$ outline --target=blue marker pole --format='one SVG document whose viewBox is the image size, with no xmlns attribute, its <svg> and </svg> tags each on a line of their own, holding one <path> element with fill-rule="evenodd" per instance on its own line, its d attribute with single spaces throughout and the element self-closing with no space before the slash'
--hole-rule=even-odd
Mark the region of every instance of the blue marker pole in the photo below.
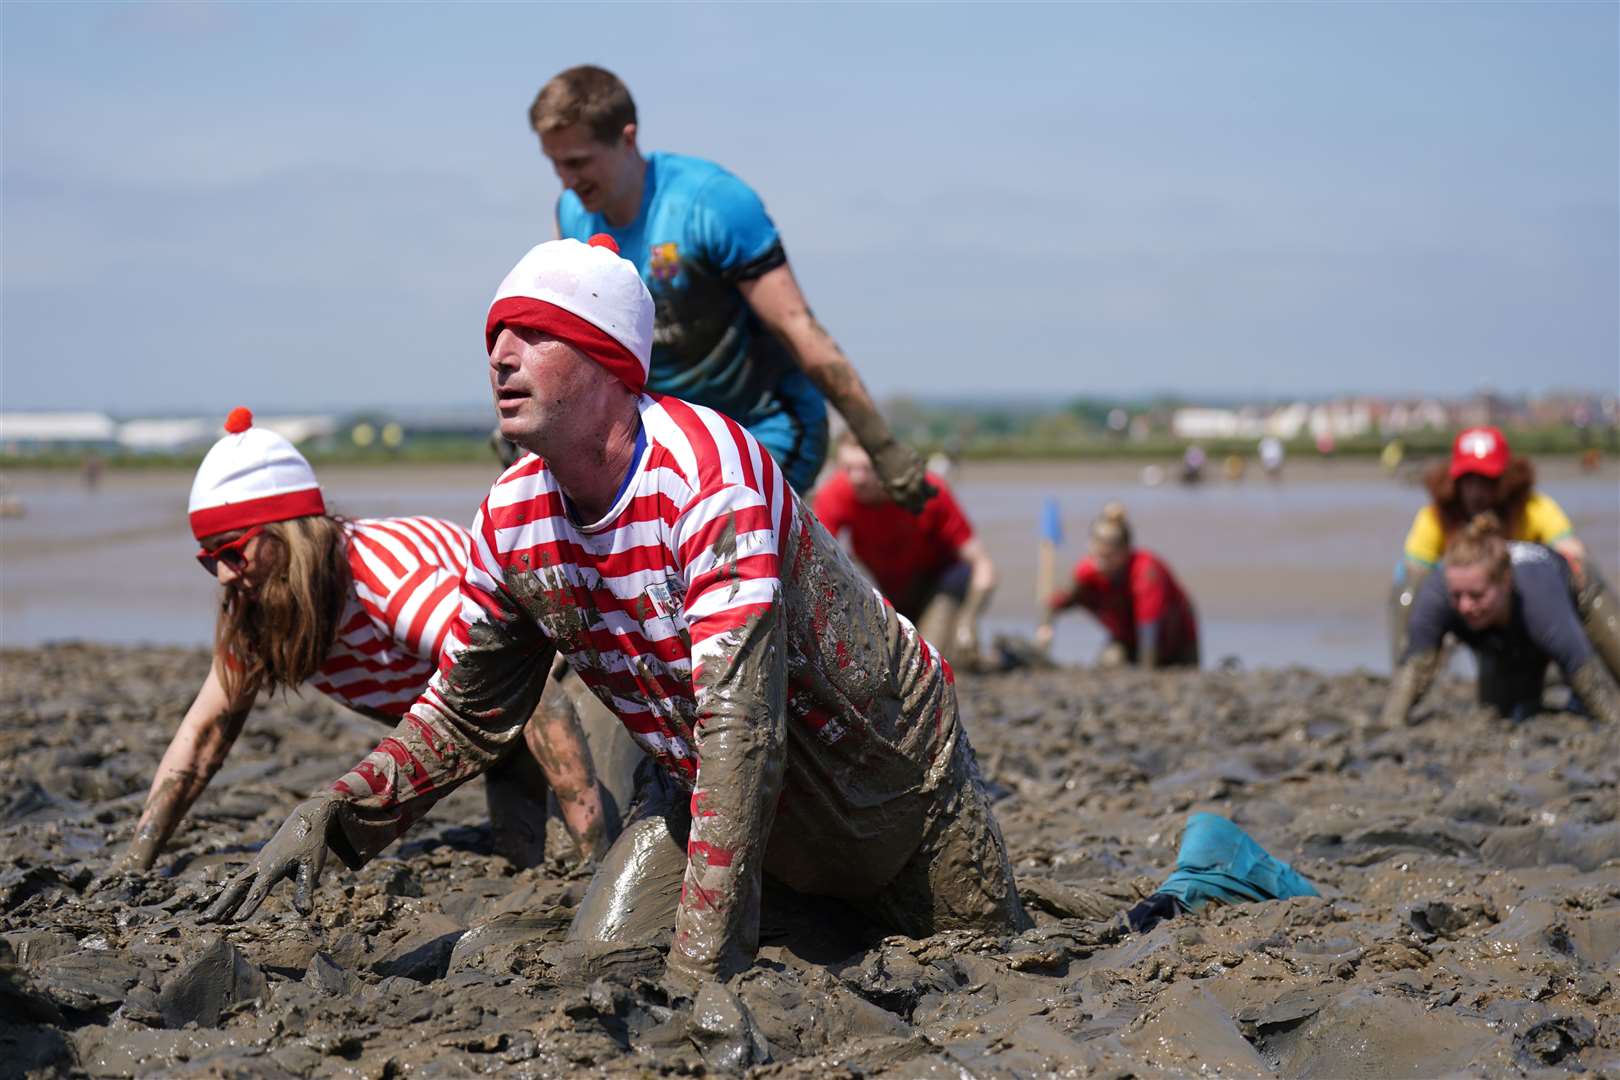
<svg viewBox="0 0 1620 1080">
<path fill-rule="evenodd" d="M 1041 514 L 1036 583 L 1036 600 L 1037 610 L 1040 614 L 1037 641 L 1045 643 L 1048 648 L 1053 632 L 1052 615 L 1047 602 L 1056 589 L 1057 550 L 1062 541 L 1062 527 L 1060 509 L 1056 499 L 1050 496 L 1045 499 Z"/>
</svg>

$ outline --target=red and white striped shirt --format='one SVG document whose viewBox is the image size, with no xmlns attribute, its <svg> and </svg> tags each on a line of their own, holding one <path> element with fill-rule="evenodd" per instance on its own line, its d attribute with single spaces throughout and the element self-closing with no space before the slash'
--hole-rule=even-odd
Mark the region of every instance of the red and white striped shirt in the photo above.
<svg viewBox="0 0 1620 1080">
<path fill-rule="evenodd" d="M 419 697 L 438 667 L 438 658 L 460 608 L 459 584 L 466 569 L 470 535 L 465 528 L 434 517 L 406 517 L 353 521 L 346 526 L 352 587 L 332 649 L 309 685 L 356 711 L 393 718 L 401 717 Z"/>
<path fill-rule="evenodd" d="M 639 401 L 644 444 L 613 507 L 596 523 L 577 525 L 546 462 L 530 454 L 502 474 L 478 513 L 456 622 L 429 687 L 391 735 L 337 783 L 342 858 L 356 866 L 386 846 L 455 785 L 488 768 L 517 739 L 542 689 L 554 647 L 675 779 L 691 790 L 693 815 L 675 948 L 690 951 L 743 947 L 757 930 L 758 877 L 762 861 L 775 878 L 807 893 L 869 897 L 893 879 L 919 843 L 934 794 L 950 777 L 959 730 L 952 674 L 947 664 L 881 596 L 788 486 L 778 466 L 744 428 L 717 412 L 666 396 L 644 395 Z"/>
</svg>

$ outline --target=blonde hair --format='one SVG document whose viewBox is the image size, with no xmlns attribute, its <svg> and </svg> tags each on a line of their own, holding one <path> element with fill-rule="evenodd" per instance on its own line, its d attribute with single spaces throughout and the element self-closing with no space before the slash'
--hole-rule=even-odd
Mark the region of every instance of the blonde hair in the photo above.
<svg viewBox="0 0 1620 1080">
<path fill-rule="evenodd" d="M 1131 545 L 1132 533 L 1124 505 L 1116 500 L 1105 505 L 1090 527 L 1090 534 L 1093 540 L 1108 546 L 1127 548 Z"/>
<path fill-rule="evenodd" d="M 229 587 L 224 590 L 215 628 L 215 651 L 226 695 L 233 708 L 247 708 L 260 690 L 296 687 L 317 672 L 334 644 L 351 585 L 344 521 L 328 515 L 311 515 L 263 525 L 258 558 L 264 560 L 263 580 L 251 597 Z"/>
<path fill-rule="evenodd" d="M 1477 515 L 1463 527 L 1453 539 L 1445 555 L 1445 562 L 1448 567 L 1463 567 L 1483 564 L 1487 566 L 1493 580 L 1499 580 L 1510 571 L 1510 558 L 1507 541 L 1500 520 L 1495 513 L 1487 511 Z"/>
</svg>

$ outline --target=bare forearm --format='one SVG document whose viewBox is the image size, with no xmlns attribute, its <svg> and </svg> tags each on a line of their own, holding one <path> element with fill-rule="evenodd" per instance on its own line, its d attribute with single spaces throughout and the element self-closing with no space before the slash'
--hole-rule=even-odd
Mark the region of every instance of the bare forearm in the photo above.
<svg viewBox="0 0 1620 1080">
<path fill-rule="evenodd" d="M 576 844 L 581 858 L 590 859 L 602 855 L 611 839 L 606 833 L 605 813 L 593 762 L 574 709 L 564 702 L 554 706 L 547 695 L 523 732 L 528 748 L 545 773 L 555 795 L 565 823 Z"/>
<path fill-rule="evenodd" d="M 129 863 L 144 870 L 150 867 L 191 807 L 224 762 L 246 719 L 247 708 L 231 709 L 216 674 L 211 672 L 160 761 L 126 858 Z"/>
</svg>

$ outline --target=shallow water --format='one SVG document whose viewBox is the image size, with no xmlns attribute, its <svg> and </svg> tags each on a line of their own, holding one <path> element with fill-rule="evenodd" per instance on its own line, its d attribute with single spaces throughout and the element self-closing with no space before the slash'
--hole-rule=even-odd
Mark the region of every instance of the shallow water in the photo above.
<svg viewBox="0 0 1620 1080">
<path fill-rule="evenodd" d="M 1083 552 L 1086 524 L 1109 498 L 1126 501 L 1140 544 L 1163 555 L 1193 595 L 1201 619 L 1205 665 L 1231 657 L 1247 668 L 1301 665 L 1324 671 L 1387 668 L 1383 607 L 1404 534 L 1422 500 L 1421 490 L 1362 462 L 1300 462 L 1276 485 L 1255 477 L 1237 484 L 1216 480 L 1196 488 L 1142 486 L 1136 464 L 969 463 L 951 478 L 960 500 L 999 565 L 1002 581 L 986 622 L 989 633 L 1029 634 L 1036 618 L 1037 530 L 1044 498 L 1058 499 L 1067 535 L 1058 560 L 1060 581 Z M 203 644 L 210 639 L 213 586 L 194 564 L 185 514 L 189 474 L 108 472 L 99 491 L 86 491 L 72 472 L 13 473 L 4 478 L 26 507 L 25 517 L 0 520 L 0 644 L 15 647 L 67 639 L 120 643 Z M 468 524 L 496 470 L 468 467 L 336 468 L 322 472 L 330 507 L 354 517 L 428 513 Z M 1589 474 L 1555 461 L 1542 469 L 1542 487 L 1562 503 L 1601 565 L 1620 573 L 1620 463 Z M 1054 653 L 1061 662 L 1086 662 L 1100 649 L 1104 638 L 1089 617 L 1075 611 L 1060 621 Z"/>
</svg>

